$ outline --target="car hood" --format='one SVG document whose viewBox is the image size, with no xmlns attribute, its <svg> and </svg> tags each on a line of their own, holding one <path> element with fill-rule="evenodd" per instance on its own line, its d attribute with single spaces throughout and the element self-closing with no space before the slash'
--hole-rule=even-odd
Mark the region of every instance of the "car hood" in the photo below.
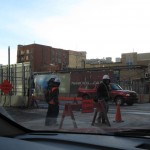
<svg viewBox="0 0 150 150">
<path fill-rule="evenodd" d="M 118 91 L 126 93 L 137 93 L 135 91 L 127 90 L 116 90 Z"/>
</svg>

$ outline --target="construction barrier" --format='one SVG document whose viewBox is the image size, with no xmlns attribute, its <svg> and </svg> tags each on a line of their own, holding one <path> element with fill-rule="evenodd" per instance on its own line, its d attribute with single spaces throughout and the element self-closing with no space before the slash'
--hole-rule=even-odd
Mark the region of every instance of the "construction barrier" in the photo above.
<svg viewBox="0 0 150 150">
<path fill-rule="evenodd" d="M 74 107 L 78 105 L 79 104 L 72 104 L 68 103 L 66 104 L 65 105 L 64 110 L 62 116 L 60 124 L 59 129 L 61 129 L 63 124 L 64 119 L 66 116 L 70 116 L 73 122 L 74 128 L 77 128 L 77 124 L 76 124 L 74 115 L 72 109 L 73 111 L 73 105 Z"/>
<path fill-rule="evenodd" d="M 108 118 L 106 110 L 104 105 L 104 101 L 100 101 L 97 103 L 95 103 L 96 110 L 95 111 L 92 123 L 91 125 L 94 126 L 95 125 L 95 121 L 97 116 L 98 111 L 100 113 L 102 113 L 104 114 L 104 118 L 106 122 L 106 125 L 111 126 Z"/>
<path fill-rule="evenodd" d="M 89 99 L 87 100 L 83 100 L 82 103 L 82 113 L 90 113 L 94 112 L 94 104 L 93 99 Z"/>
<path fill-rule="evenodd" d="M 82 97 L 64 97 L 61 96 L 57 99 L 61 100 L 68 101 L 82 101 Z"/>
<path fill-rule="evenodd" d="M 59 128 L 61 129 L 63 125 L 64 120 L 66 116 L 70 116 L 73 122 L 74 128 L 77 128 L 77 126 L 73 112 L 73 111 L 77 111 L 78 109 L 78 111 L 83 110 L 80 112 L 85 113 L 92 113 L 94 112 L 94 108 L 96 108 L 93 119 L 92 124 L 94 127 L 96 117 L 98 112 L 101 113 L 103 113 L 105 118 L 106 122 L 105 124 L 109 126 L 111 126 L 109 121 L 108 118 L 106 110 L 104 106 L 104 102 L 102 101 L 97 102 L 99 103 L 94 103 L 93 99 L 84 99 L 81 97 L 65 97 L 59 96 L 59 101 L 72 101 L 72 105 L 71 103 L 66 103 L 64 107 L 63 113 L 61 119 Z M 33 101 L 34 103 L 36 102 L 35 99 L 37 98 L 33 97 Z M 117 113 L 117 118 L 118 116 L 118 111 Z M 81 103 L 78 103 L 79 102 Z M 37 106 L 38 108 L 38 105 Z"/>
<path fill-rule="evenodd" d="M 94 104 L 92 99 L 90 100 L 83 100 L 82 103 L 78 104 L 71 104 L 69 103 L 65 104 L 65 105 L 62 116 L 59 128 L 60 129 L 62 128 L 64 120 L 66 116 L 70 116 L 73 122 L 74 128 L 77 128 L 77 123 L 76 125 L 75 118 L 73 112 L 73 111 L 77 110 L 81 110 L 82 108 L 82 113 L 89 113 L 94 111 Z M 68 98 L 67 100 L 69 100 Z"/>
<path fill-rule="evenodd" d="M 82 103 L 82 97 L 59 97 L 59 99 L 58 97 L 59 101 L 72 101 L 73 104 L 77 104 Z M 80 109 L 78 108 L 75 109 L 78 111 L 80 111 Z"/>
</svg>

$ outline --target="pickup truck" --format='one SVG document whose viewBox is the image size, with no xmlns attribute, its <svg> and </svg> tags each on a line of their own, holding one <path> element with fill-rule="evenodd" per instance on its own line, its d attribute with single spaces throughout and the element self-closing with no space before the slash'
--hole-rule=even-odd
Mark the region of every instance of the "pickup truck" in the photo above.
<svg viewBox="0 0 150 150">
<path fill-rule="evenodd" d="M 120 105 L 122 105 L 126 104 L 130 106 L 137 102 L 138 100 L 138 95 L 135 91 L 127 90 L 123 90 L 118 84 L 114 83 L 110 83 L 110 96 L 112 101 L 115 102 L 116 106 L 119 102 Z M 86 84 L 86 85 L 84 84 L 83 86 L 83 84 L 79 86 L 77 94 L 78 97 L 82 97 L 84 99 L 94 99 L 94 98 L 96 95 L 96 90 L 98 85 L 90 84 Z"/>
</svg>

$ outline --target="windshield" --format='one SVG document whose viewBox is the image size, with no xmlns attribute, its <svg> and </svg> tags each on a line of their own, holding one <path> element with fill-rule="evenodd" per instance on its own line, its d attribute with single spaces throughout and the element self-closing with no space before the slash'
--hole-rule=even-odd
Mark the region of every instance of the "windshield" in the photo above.
<svg viewBox="0 0 150 150">
<path fill-rule="evenodd" d="M 110 84 L 111 90 L 122 90 L 122 88 L 117 84 L 112 84 L 114 83 Z"/>
<path fill-rule="evenodd" d="M 120 130 L 135 129 L 150 129 L 150 46 L 149 38 L 150 32 L 150 2 L 147 0 L 117 0 L 113 1 L 109 0 L 34 0 L 26 0 L 0 0 L 0 11 L 0 71 L 0 112 L 22 126 L 37 131 L 58 131 L 93 133 L 108 133 Z"/>
</svg>

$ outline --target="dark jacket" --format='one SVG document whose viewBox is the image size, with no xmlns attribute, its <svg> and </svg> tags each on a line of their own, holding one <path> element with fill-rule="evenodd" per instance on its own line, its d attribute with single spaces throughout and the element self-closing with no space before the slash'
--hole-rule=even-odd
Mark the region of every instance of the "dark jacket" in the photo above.
<svg viewBox="0 0 150 150">
<path fill-rule="evenodd" d="M 100 82 L 99 86 L 98 84 L 96 95 L 97 93 L 97 99 L 105 99 L 103 100 L 108 101 L 110 98 L 109 90 L 110 91 L 109 87 L 106 83 L 102 81 L 103 82 Z"/>
<path fill-rule="evenodd" d="M 45 98 L 48 104 L 50 101 L 54 101 L 55 104 L 59 104 L 58 100 L 59 92 L 59 88 L 57 87 L 50 87 L 52 88 L 48 88 L 45 94 Z"/>
</svg>

